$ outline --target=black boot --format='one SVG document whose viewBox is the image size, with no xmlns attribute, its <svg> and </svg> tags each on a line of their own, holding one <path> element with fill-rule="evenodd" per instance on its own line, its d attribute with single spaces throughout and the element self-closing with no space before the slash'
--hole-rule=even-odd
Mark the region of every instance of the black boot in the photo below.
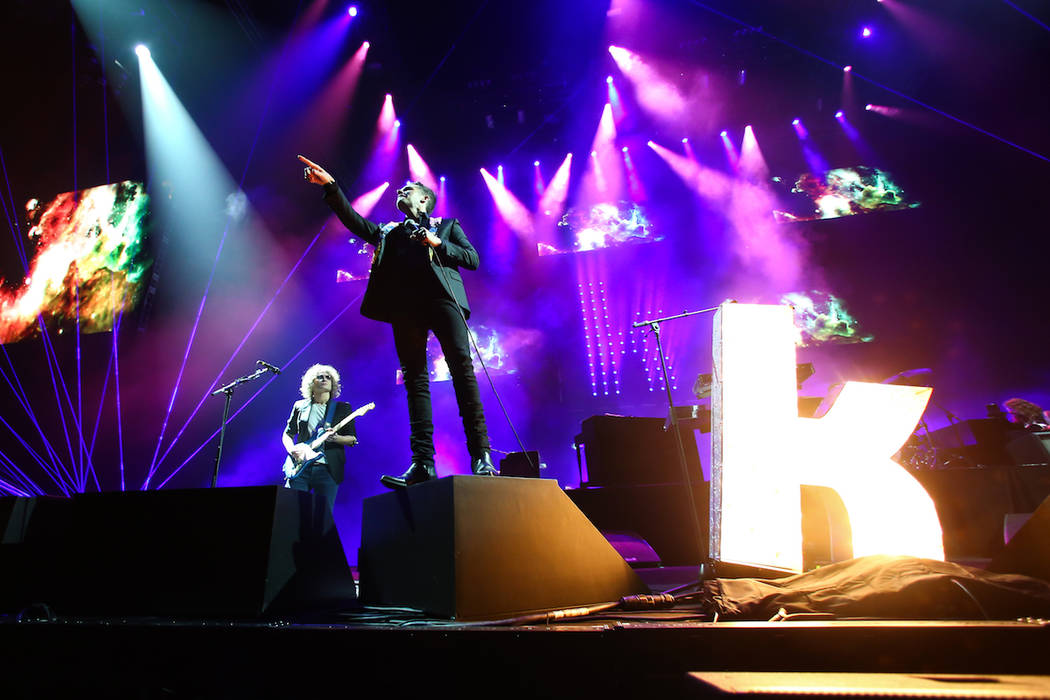
<svg viewBox="0 0 1050 700">
<path fill-rule="evenodd" d="M 497 472 L 493 464 L 490 453 L 487 449 L 477 457 L 473 457 L 471 465 L 473 474 L 481 476 L 496 476 Z"/>
<path fill-rule="evenodd" d="M 399 477 L 384 475 L 381 478 L 381 483 L 385 486 L 392 489 L 402 488 L 427 481 L 436 478 L 436 471 L 434 465 L 430 464 L 424 464 L 413 462 L 407 471 Z"/>
</svg>

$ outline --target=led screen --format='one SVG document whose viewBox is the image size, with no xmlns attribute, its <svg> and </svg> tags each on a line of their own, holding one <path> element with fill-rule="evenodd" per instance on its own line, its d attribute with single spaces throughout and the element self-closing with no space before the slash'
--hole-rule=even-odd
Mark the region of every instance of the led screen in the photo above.
<svg viewBox="0 0 1050 700">
<path fill-rule="evenodd" d="M 653 226 L 640 206 L 631 202 L 622 201 L 617 203 L 604 202 L 588 207 L 574 207 L 565 212 L 558 224 L 558 236 L 561 244 L 538 243 L 539 256 L 581 252 L 618 246 L 653 242 L 662 240 L 662 236 L 654 232 Z"/>
<path fill-rule="evenodd" d="M 145 274 L 151 263 L 144 246 L 149 198 L 142 183 L 126 181 L 58 195 L 46 203 L 32 198 L 26 205 L 28 240 L 26 252 L 28 271 L 23 279 L 0 278 L 0 343 L 16 342 L 39 334 L 38 317 L 50 328 L 60 332 L 79 323 L 80 332 L 93 333 L 111 330 L 119 314 L 135 307 L 142 294 Z"/>
<path fill-rule="evenodd" d="M 836 218 L 879 211 L 898 210 L 918 207 L 920 203 L 909 200 L 901 188 L 894 181 L 889 173 L 874 167 L 859 166 L 833 169 L 820 174 L 805 173 L 798 177 L 791 188 L 782 198 L 783 209 L 774 210 L 774 216 L 777 222 L 805 221 Z M 786 189 L 786 182 L 780 178 L 773 178 L 775 183 Z"/>
<path fill-rule="evenodd" d="M 471 333 L 474 343 L 490 376 L 517 374 L 519 368 L 516 358 L 528 352 L 538 344 L 541 335 L 538 330 L 519 328 L 496 329 L 481 325 L 471 326 Z M 427 354 L 431 381 L 446 381 L 451 379 L 446 360 L 440 346 L 435 339 L 428 343 Z M 472 347 L 472 357 L 475 374 L 481 375 L 484 371 Z M 403 384 L 403 376 L 400 368 L 396 373 L 396 384 Z"/>
<path fill-rule="evenodd" d="M 831 343 L 843 344 L 869 342 L 873 340 L 874 336 L 861 330 L 857 321 L 847 310 L 843 300 L 829 293 L 814 290 L 807 292 L 793 292 L 782 295 L 781 303 L 791 305 L 794 311 L 795 327 L 798 333 L 796 344 L 803 347 Z"/>
</svg>

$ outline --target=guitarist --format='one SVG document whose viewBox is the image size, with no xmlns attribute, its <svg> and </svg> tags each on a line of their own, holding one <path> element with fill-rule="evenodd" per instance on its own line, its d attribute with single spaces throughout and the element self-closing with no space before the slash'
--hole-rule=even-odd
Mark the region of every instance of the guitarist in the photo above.
<svg viewBox="0 0 1050 700">
<path fill-rule="evenodd" d="M 306 370 L 302 378 L 300 389 L 303 398 L 294 404 L 282 440 L 287 453 L 297 463 L 314 456 L 307 445 L 328 426 L 334 425 L 351 413 L 351 406 L 347 403 L 335 400 L 341 392 L 340 376 L 336 369 L 330 365 L 315 364 Z M 302 491 L 312 491 L 326 499 L 330 512 L 334 507 L 338 486 L 344 479 L 345 447 L 357 444 L 354 421 L 350 422 L 324 443 L 321 457 L 305 468 L 300 474 L 286 482 L 287 487 Z"/>
</svg>

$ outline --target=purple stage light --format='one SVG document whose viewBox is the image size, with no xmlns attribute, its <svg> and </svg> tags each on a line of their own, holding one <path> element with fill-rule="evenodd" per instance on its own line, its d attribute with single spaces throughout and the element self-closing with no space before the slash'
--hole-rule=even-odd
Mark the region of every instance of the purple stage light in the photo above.
<svg viewBox="0 0 1050 700">
<path fill-rule="evenodd" d="M 628 148 L 629 147 L 625 146 L 621 149 L 623 153 L 627 153 L 628 152 Z"/>
<path fill-rule="evenodd" d="M 347 11 L 348 15 L 351 17 L 356 17 L 358 13 L 358 8 L 355 6 L 350 6 Z"/>
<path fill-rule="evenodd" d="M 360 214 L 365 217 L 369 216 L 389 187 L 390 182 L 385 182 L 377 187 L 359 196 L 352 202 L 351 206 Z"/>
<path fill-rule="evenodd" d="M 873 109 L 873 105 L 870 103 L 869 103 L 865 105 L 865 110 L 870 111 Z"/>
<path fill-rule="evenodd" d="M 538 203 L 538 207 L 546 212 L 549 217 L 551 211 L 561 211 L 567 197 L 571 168 L 572 154 L 569 152 L 547 185 Z"/>
<path fill-rule="evenodd" d="M 612 84 L 613 80 L 612 76 L 607 76 L 606 81 L 608 84 Z"/>
<path fill-rule="evenodd" d="M 738 162 L 740 172 L 748 179 L 754 181 L 765 180 L 768 176 L 768 168 L 752 125 L 747 125 L 744 130 Z"/>
<path fill-rule="evenodd" d="M 444 182 L 446 181 L 446 177 L 444 176 L 440 176 L 439 180 L 440 182 Z"/>
<path fill-rule="evenodd" d="M 792 120 L 792 125 L 797 126 L 801 124 L 800 119 L 796 118 Z"/>
<path fill-rule="evenodd" d="M 684 137 L 683 137 L 681 141 L 684 144 L 690 143 L 689 142 L 688 138 Z"/>
<path fill-rule="evenodd" d="M 537 159 L 535 162 L 534 160 L 534 165 L 535 167 L 539 167 L 540 163 Z"/>
<path fill-rule="evenodd" d="M 842 119 L 844 116 L 844 112 L 840 110 L 835 113 L 835 117 L 838 119 Z"/>
<path fill-rule="evenodd" d="M 851 65 L 847 65 L 843 67 L 843 72 L 850 72 L 852 71 L 852 67 Z"/>
<path fill-rule="evenodd" d="M 624 108 L 616 87 L 610 75 L 607 80 L 608 89 L 607 90 L 608 96 L 607 101 L 612 107 L 612 115 L 615 123 L 618 124 L 622 121 L 625 115 Z"/>
<path fill-rule="evenodd" d="M 499 177 L 494 177 L 482 167 L 480 171 L 491 195 L 499 217 L 512 230 L 519 234 L 530 235 L 534 232 L 532 217 L 527 209 L 506 187 Z"/>
<path fill-rule="evenodd" d="M 434 189 L 437 185 L 437 180 L 422 156 L 413 145 L 407 144 L 406 149 L 411 177 L 415 180 L 423 183 L 428 187 Z"/>
<path fill-rule="evenodd" d="M 872 31 L 870 27 L 865 26 L 861 32 L 861 38 L 870 38 L 872 35 Z"/>
<path fill-rule="evenodd" d="M 728 136 L 728 132 L 725 130 L 723 130 L 720 132 L 720 136 L 724 138 Z"/>
</svg>

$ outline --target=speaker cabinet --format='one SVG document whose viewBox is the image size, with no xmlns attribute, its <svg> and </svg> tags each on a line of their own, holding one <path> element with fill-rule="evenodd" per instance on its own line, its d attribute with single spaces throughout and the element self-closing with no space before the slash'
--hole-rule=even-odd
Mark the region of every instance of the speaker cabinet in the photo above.
<svg viewBox="0 0 1050 700">
<path fill-rule="evenodd" d="M 664 418 L 597 415 L 585 419 L 581 425 L 581 433 L 576 436 L 575 444 L 584 446 L 587 478 L 584 486 L 615 486 L 668 483 L 681 483 L 683 477 L 674 434 L 664 429 Z M 699 482 L 703 480 L 694 429 L 687 423 L 679 425 L 690 480 Z"/>
<path fill-rule="evenodd" d="M 572 503 L 553 480 L 528 478 L 452 476 L 365 499 L 363 507 L 362 541 L 359 562 L 362 600 L 370 604 L 410 607 L 444 618 L 467 620 L 506 618 L 537 611 L 614 601 L 623 596 L 648 591 L 643 582 L 603 536 Z"/>
<path fill-rule="evenodd" d="M 61 596 L 62 611 L 95 614 L 252 617 L 268 613 L 283 613 L 344 604 L 355 599 L 354 582 L 326 502 L 318 496 L 274 486 L 84 494 L 73 497 L 72 524 L 65 561 L 69 567 Z"/>
<path fill-rule="evenodd" d="M 61 579 L 60 567 L 63 559 L 55 553 L 62 550 L 64 539 L 71 528 L 71 501 L 65 498 L 41 496 L 37 497 L 13 497 L 0 499 L 0 604 L 0 612 L 19 612 L 31 604 L 53 602 L 57 584 Z"/>
<path fill-rule="evenodd" d="M 526 452 L 510 452 L 500 461 L 499 472 L 501 476 L 532 478 L 539 478 L 541 466 L 540 456 L 538 451 L 531 450 Z"/>
</svg>

